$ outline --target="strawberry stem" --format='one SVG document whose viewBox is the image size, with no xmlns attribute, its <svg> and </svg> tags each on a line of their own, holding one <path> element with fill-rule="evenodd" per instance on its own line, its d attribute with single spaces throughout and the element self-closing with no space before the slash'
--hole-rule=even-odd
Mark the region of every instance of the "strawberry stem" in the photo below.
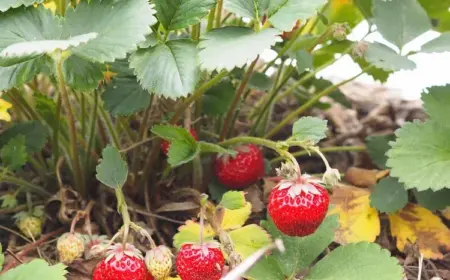
<svg viewBox="0 0 450 280">
<path fill-rule="evenodd" d="M 131 225 L 131 221 L 128 210 L 124 195 L 121 188 L 119 186 L 115 191 L 118 204 L 118 210 L 119 212 L 122 216 L 124 225 L 123 226 L 123 239 L 122 241 L 123 249 L 125 249 L 129 233 L 130 225 Z"/>
<path fill-rule="evenodd" d="M 200 237 L 200 245 L 203 245 L 204 221 L 205 211 L 205 207 L 207 200 L 208 196 L 206 194 L 202 194 L 200 200 Z"/>
</svg>

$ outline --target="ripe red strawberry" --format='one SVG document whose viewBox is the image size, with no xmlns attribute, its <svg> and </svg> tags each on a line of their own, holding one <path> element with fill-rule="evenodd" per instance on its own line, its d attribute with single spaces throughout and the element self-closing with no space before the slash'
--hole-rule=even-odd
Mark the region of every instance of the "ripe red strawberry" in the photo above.
<svg viewBox="0 0 450 280">
<path fill-rule="evenodd" d="M 207 243 L 203 244 L 183 244 L 178 254 L 176 260 L 177 271 L 182 280 L 219 280 L 222 276 L 225 262 L 223 254 L 218 245 L 213 243 Z"/>
<path fill-rule="evenodd" d="M 320 180 L 315 180 L 306 174 L 297 178 L 281 180 L 270 193 L 268 205 L 268 211 L 276 227 L 283 233 L 290 236 L 306 236 L 315 232 L 326 216 L 329 204 L 329 197 L 328 193 L 320 184 Z"/>
<path fill-rule="evenodd" d="M 161 148 L 163 152 L 163 153 L 167 155 L 170 147 L 170 142 L 166 140 L 163 140 L 161 143 Z M 194 137 L 195 140 L 198 140 L 198 135 L 195 129 L 191 128 L 190 130 L 190 134 Z"/>
<path fill-rule="evenodd" d="M 98 263 L 93 273 L 93 280 L 153 280 L 153 278 L 147 269 L 141 253 L 132 244 L 126 244 L 126 249 L 123 248 L 122 244 L 115 244 L 109 248 L 107 257 Z"/>
<path fill-rule="evenodd" d="M 215 164 L 215 174 L 220 183 L 231 189 L 241 189 L 255 182 L 264 175 L 265 171 L 264 160 L 261 150 L 254 144 L 248 144 L 235 148 L 238 154 L 233 157 L 228 155 L 217 158 Z"/>
</svg>

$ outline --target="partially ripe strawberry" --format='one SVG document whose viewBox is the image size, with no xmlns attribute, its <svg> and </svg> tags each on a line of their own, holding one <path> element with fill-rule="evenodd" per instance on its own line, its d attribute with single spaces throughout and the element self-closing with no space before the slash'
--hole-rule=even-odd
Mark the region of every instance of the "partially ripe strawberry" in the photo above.
<svg viewBox="0 0 450 280">
<path fill-rule="evenodd" d="M 69 264 L 73 262 L 77 259 L 81 258 L 85 250 L 85 242 L 81 235 L 77 233 L 66 233 L 59 237 L 56 246 L 60 261 L 65 264 Z"/>
<path fill-rule="evenodd" d="M 255 182 L 264 175 L 265 171 L 264 159 L 261 151 L 255 144 L 250 144 L 244 145 L 234 148 L 237 152 L 236 156 L 225 155 L 217 158 L 215 164 L 215 174 L 220 183 L 231 189 L 241 189 Z"/>
<path fill-rule="evenodd" d="M 163 140 L 161 143 L 161 148 L 163 152 L 163 153 L 167 155 L 170 147 L 170 142 L 166 140 Z M 192 135 L 195 140 L 198 140 L 198 135 L 195 129 L 191 128 L 190 130 L 190 134 Z"/>
<path fill-rule="evenodd" d="M 93 273 L 93 280 L 153 280 L 153 278 L 146 268 L 141 252 L 132 245 L 127 243 L 125 248 L 120 243 L 110 246 L 107 255 L 107 257 L 98 263 Z"/>
<path fill-rule="evenodd" d="M 323 221 L 327 212 L 329 204 L 329 193 L 320 185 L 320 181 L 313 179 L 308 175 L 304 175 L 297 178 L 281 180 L 273 189 L 270 194 L 268 204 L 268 211 L 276 227 L 283 233 L 290 236 L 306 236 L 314 233 Z"/>
<path fill-rule="evenodd" d="M 185 244 L 181 247 L 176 259 L 176 263 L 177 271 L 182 280 L 219 280 L 223 273 L 225 261 L 223 254 L 218 245 L 213 243 L 206 243 L 201 245 L 197 244 Z"/>
<path fill-rule="evenodd" d="M 172 259 L 173 255 L 169 248 L 165 246 L 161 245 L 157 247 L 150 250 L 146 253 L 145 260 L 146 265 L 148 270 L 151 274 L 156 280 L 163 280 L 169 277 L 170 273 L 172 269 Z"/>
</svg>

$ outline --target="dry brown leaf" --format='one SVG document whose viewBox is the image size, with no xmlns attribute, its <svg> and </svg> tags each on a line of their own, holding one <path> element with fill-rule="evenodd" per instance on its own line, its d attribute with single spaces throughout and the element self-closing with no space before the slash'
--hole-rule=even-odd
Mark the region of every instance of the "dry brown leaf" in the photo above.
<svg viewBox="0 0 450 280">
<path fill-rule="evenodd" d="M 354 167 L 350 167 L 346 172 L 344 178 L 346 182 L 353 185 L 363 187 L 368 187 L 376 184 L 377 182 L 377 175 L 378 171 L 376 170 L 371 170 Z"/>
<path fill-rule="evenodd" d="M 263 211 L 265 209 L 265 205 L 262 200 L 263 199 L 263 195 L 262 191 L 258 185 L 254 184 L 253 185 L 246 189 L 245 192 L 245 196 L 246 200 L 252 204 L 252 212 L 256 213 L 259 212 Z"/>
<path fill-rule="evenodd" d="M 155 211 L 156 213 L 167 212 L 186 211 L 197 209 L 199 208 L 199 204 L 191 201 L 186 201 L 184 202 L 173 202 L 164 204 L 163 206 L 159 208 Z"/>
<path fill-rule="evenodd" d="M 373 242 L 380 233 L 380 223 L 378 213 L 375 208 L 370 206 L 369 191 L 351 186 L 344 187 L 337 187 L 333 188 L 333 194 L 330 202 L 335 207 L 329 211 L 328 215 L 339 214 L 339 227 L 335 233 L 335 241 L 341 244 L 353 243 L 362 241 Z"/>
<path fill-rule="evenodd" d="M 441 211 L 441 213 L 444 217 L 445 219 L 450 220 L 450 207 L 449 207 L 445 208 L 445 209 Z"/>
<path fill-rule="evenodd" d="M 450 252 L 450 231 L 442 222 L 440 218 L 427 209 L 415 204 L 410 203 L 399 212 L 389 215 L 390 224 L 392 236 L 397 238 L 396 239 L 397 248 L 403 252 L 412 244 L 416 243 L 420 251 L 425 258 L 438 259 L 442 259 L 445 253 Z"/>
</svg>

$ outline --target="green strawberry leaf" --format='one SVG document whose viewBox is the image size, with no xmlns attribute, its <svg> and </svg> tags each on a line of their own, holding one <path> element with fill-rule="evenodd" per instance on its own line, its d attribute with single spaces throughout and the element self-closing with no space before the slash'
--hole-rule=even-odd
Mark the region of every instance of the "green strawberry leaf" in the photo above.
<svg viewBox="0 0 450 280">
<path fill-rule="evenodd" d="M 2 280 L 7 280 L 30 279 L 37 279 L 60 280 L 65 280 L 66 278 L 65 276 L 68 272 L 65 265 L 61 263 L 54 265 L 50 266 L 45 260 L 41 259 L 35 259 L 30 262 L 20 265 L 8 271 L 2 275 Z"/>
<path fill-rule="evenodd" d="M 192 146 L 196 145 L 196 141 L 192 135 L 185 129 L 184 128 L 170 125 L 155 125 L 151 128 L 151 132 L 164 139 L 170 141 L 176 141 L 174 140 L 184 141 L 191 144 Z"/>
<path fill-rule="evenodd" d="M 258 250 L 268 245 L 272 242 L 271 236 L 261 227 L 255 224 L 251 224 L 234 230 L 228 233 L 235 247 L 235 251 L 240 255 L 242 259 L 245 259 Z"/>
<path fill-rule="evenodd" d="M 281 270 L 278 262 L 274 256 L 265 256 L 257 262 L 245 275 L 250 278 L 256 280 L 279 280 L 286 279 L 286 277 Z"/>
<path fill-rule="evenodd" d="M 13 208 L 17 206 L 18 202 L 17 203 L 17 198 L 15 194 L 6 194 L 2 196 L 1 195 L 0 200 L 2 200 L 1 208 Z"/>
<path fill-rule="evenodd" d="M 414 194 L 416 198 L 418 203 L 422 206 L 432 211 L 438 210 L 442 210 L 449 206 L 450 206 L 450 189 L 443 189 L 438 191 L 428 190 L 422 191 L 418 191 L 414 189 Z"/>
<path fill-rule="evenodd" d="M 49 73 L 50 71 L 49 65 L 51 65 L 51 59 L 48 57 L 39 57 L 34 59 L 11 66 L 7 67 L 0 67 L 0 90 L 7 90 L 14 87 L 17 87 L 33 79 L 37 74 L 42 73 Z"/>
<path fill-rule="evenodd" d="M 262 91 L 266 91 L 272 88 L 273 83 L 271 78 L 264 74 L 259 72 L 254 72 L 250 78 L 248 82 L 248 88 Z"/>
<path fill-rule="evenodd" d="M 202 106 L 203 111 L 206 115 L 215 117 L 222 116 L 227 113 L 229 108 L 233 101 L 236 91 L 232 84 L 229 80 L 225 80 L 220 83 L 210 88 L 203 96 L 203 108 Z"/>
<path fill-rule="evenodd" d="M 295 53 L 295 57 L 297 61 L 297 63 L 296 64 L 298 73 L 300 74 L 307 70 L 312 70 L 314 69 L 313 60 L 313 56 L 309 53 L 304 50 L 300 50 Z"/>
<path fill-rule="evenodd" d="M 45 126 L 38 121 L 26 121 L 28 122 L 17 123 L 13 125 L 4 131 L 0 135 L 0 147 L 2 147 L 8 143 L 12 139 L 19 135 L 23 135 L 25 138 L 26 150 L 28 154 L 37 152 L 41 151 L 45 144 L 48 136 L 48 132 Z"/>
<path fill-rule="evenodd" d="M 166 30 L 172 30 L 181 29 L 197 23 L 204 17 L 208 14 L 209 10 L 213 8 L 216 4 L 216 0 L 155 0 L 154 2 L 156 6 L 157 16 L 160 22 L 165 29 Z"/>
<path fill-rule="evenodd" d="M 0 12 L 4 12 L 12 8 L 17 8 L 23 5 L 24 6 L 30 6 L 36 3 L 37 4 L 44 2 L 44 0 L 3 0 L 1 1 L 0 2 Z"/>
<path fill-rule="evenodd" d="M 314 117 L 302 117 L 294 123 L 292 131 L 292 135 L 295 140 L 300 141 L 309 141 L 313 144 L 315 144 L 326 137 L 327 125 L 327 121 Z"/>
<path fill-rule="evenodd" d="M 102 63 L 107 62 L 112 62 L 116 59 L 125 58 L 127 52 L 135 50 L 138 43 L 145 40 L 145 36 L 151 32 L 150 26 L 156 23 L 156 18 L 152 15 L 156 12 L 146 0 L 129 0 L 125 1 L 105 0 L 91 0 L 89 4 L 85 1 L 81 1 L 75 9 L 68 9 L 65 16 L 64 32 L 64 36 L 71 36 L 93 32 L 99 35 L 88 43 L 72 50 L 75 54 L 86 59 Z M 93 15 L 95 15 L 95 20 L 91 20 Z"/>
<path fill-rule="evenodd" d="M 158 44 L 148 49 L 142 49 L 133 54 L 131 57 L 130 67 L 135 69 L 135 72 L 143 88 L 158 95 L 173 99 L 186 96 L 194 91 L 199 77 L 199 68 L 197 62 L 197 50 L 196 43 L 188 39 L 180 39 Z"/>
<path fill-rule="evenodd" d="M 228 188 L 220 183 L 221 182 L 218 182 L 217 178 L 213 177 L 211 181 L 209 182 L 208 187 L 209 194 L 210 194 L 212 199 L 217 202 L 219 203 L 226 192 L 228 192 Z"/>
<path fill-rule="evenodd" d="M 390 252 L 381 248 L 378 244 L 372 243 L 360 242 L 339 247 L 335 249 L 316 264 L 310 271 L 305 280 L 333 279 L 352 280 L 357 280 L 361 279 L 370 280 L 377 280 L 382 278 L 384 280 L 399 280 L 403 279 L 403 270 L 396 259 L 390 256 Z"/>
<path fill-rule="evenodd" d="M 2 250 L 2 246 L 0 242 L 0 271 L 2 271 L 5 258 Z"/>
<path fill-rule="evenodd" d="M 355 6 L 357 6 L 366 19 L 371 19 L 373 15 L 372 14 L 372 0 L 354 0 L 353 2 Z"/>
<path fill-rule="evenodd" d="M 335 229 L 338 227 L 338 218 L 335 214 L 327 217 L 319 227 L 314 234 L 304 237 L 292 237 L 282 234 L 275 226 L 270 217 L 263 223 L 263 227 L 269 232 L 274 239 L 281 238 L 283 242 L 286 250 L 283 254 L 277 253 L 273 255 L 278 263 L 278 265 L 285 276 L 293 275 L 302 269 L 306 268 L 333 242 Z"/>
<path fill-rule="evenodd" d="M 315 14 L 317 9 L 321 6 L 327 2 L 324 0 L 271 0 L 268 9 L 268 19 L 271 24 L 276 28 L 282 31 L 291 31 L 295 24 L 297 20 L 304 20 L 309 18 Z"/>
<path fill-rule="evenodd" d="M 15 170 L 21 168 L 26 163 L 28 155 L 26 149 L 26 140 L 24 135 L 19 134 L 9 140 L 7 144 L 2 147 L 0 151 L 0 155 L 2 162 L 4 166 L 10 168 L 8 169 Z"/>
<path fill-rule="evenodd" d="M 127 163 L 123 159 L 118 149 L 112 146 L 108 145 L 102 152 L 102 158 L 96 168 L 96 177 L 100 182 L 109 187 L 115 189 L 120 188 L 124 185 L 127 180 L 128 176 L 128 170 Z"/>
<path fill-rule="evenodd" d="M 398 180 L 391 177 L 388 177 L 381 180 L 375 187 L 373 191 L 370 196 L 371 205 L 381 212 L 388 213 L 392 213 L 397 211 L 403 208 L 408 202 L 408 194 L 403 184 L 399 183 Z"/>
<path fill-rule="evenodd" d="M 63 72 L 66 82 L 71 88 L 85 92 L 90 91 L 98 87 L 100 81 L 104 79 L 103 72 L 105 70 L 103 65 L 99 63 L 91 62 L 80 57 L 75 55 L 72 55 L 65 60 L 63 66 Z"/>
<path fill-rule="evenodd" d="M 146 91 L 142 89 L 135 76 L 118 76 L 105 88 L 105 92 L 101 95 L 104 102 L 104 106 L 107 111 L 114 115 L 127 116 L 139 111 L 143 110 L 149 106 L 150 102 L 150 94 Z"/>
<path fill-rule="evenodd" d="M 424 123 L 415 120 L 413 123 L 405 123 L 401 128 L 396 131 L 397 140 L 390 143 L 392 148 L 387 153 L 389 159 L 386 164 L 391 170 L 390 176 L 399 178 L 400 182 L 404 183 L 407 189 L 416 188 L 420 191 L 428 189 L 439 190 L 450 186 L 450 175 L 447 171 L 450 167 L 450 148 L 448 145 L 448 140 L 450 136 L 450 129 L 434 121 L 429 120 Z"/>
<path fill-rule="evenodd" d="M 380 43 L 368 43 L 368 48 L 364 55 L 365 60 L 376 67 L 389 71 L 410 70 L 414 69 L 416 67 L 416 63 L 404 56 L 402 56 L 387 46 Z"/>
<path fill-rule="evenodd" d="M 389 142 L 395 140 L 395 136 L 392 134 L 387 135 L 370 136 L 366 138 L 366 143 L 367 151 L 370 157 L 377 167 L 381 169 L 386 169 L 386 162 L 388 158 L 386 154 L 390 147 Z"/>
<path fill-rule="evenodd" d="M 41 115 L 44 120 L 48 125 L 53 126 L 55 122 L 56 109 L 56 105 L 55 101 L 51 98 L 43 94 L 43 93 L 36 92 L 33 94 L 35 105 L 36 111 Z"/>
<path fill-rule="evenodd" d="M 275 44 L 278 39 L 278 30 L 271 28 L 256 32 L 249 28 L 245 27 L 228 26 L 222 28 L 214 29 L 204 35 L 199 44 L 199 56 L 201 67 L 206 70 L 211 71 L 224 69 L 230 71 L 235 67 L 243 67 L 249 61 L 253 60 L 265 50 Z"/>
<path fill-rule="evenodd" d="M 425 53 L 439 53 L 446 52 L 450 51 L 450 32 L 448 32 L 440 34 L 440 36 L 422 45 L 420 52 Z"/>
<path fill-rule="evenodd" d="M 261 17 L 265 12 L 268 7 L 270 0 L 224 0 L 224 8 L 229 11 L 241 17 L 245 17 L 257 20 L 258 22 Z"/>
<path fill-rule="evenodd" d="M 200 151 L 200 147 L 197 143 L 193 143 L 189 141 L 179 140 L 173 140 L 170 145 L 168 153 L 168 163 L 173 167 L 179 166 L 183 164 L 187 163 L 193 160 L 197 156 L 198 156 Z"/>
<path fill-rule="evenodd" d="M 377 27 L 377 31 L 387 40 L 395 44 L 401 49 L 404 45 L 417 37 L 423 33 L 431 29 L 431 24 L 426 12 L 416 0 L 394 0 L 390 1 L 378 0 L 373 0 L 373 8 L 372 10 L 374 18 L 373 19 Z"/>
<path fill-rule="evenodd" d="M 423 93 L 422 96 L 423 105 L 424 109 L 429 116 L 433 121 L 437 121 L 440 125 L 449 126 L 448 123 L 447 112 L 448 114 L 447 104 L 450 104 L 450 86 L 448 85 L 446 86 L 435 86 L 427 89 L 427 94 Z"/>
<path fill-rule="evenodd" d="M 220 204 L 221 205 L 228 209 L 232 210 L 239 209 L 245 206 L 247 202 L 245 198 L 245 193 L 241 191 L 227 191 L 227 192 L 223 194 Z"/>
</svg>

